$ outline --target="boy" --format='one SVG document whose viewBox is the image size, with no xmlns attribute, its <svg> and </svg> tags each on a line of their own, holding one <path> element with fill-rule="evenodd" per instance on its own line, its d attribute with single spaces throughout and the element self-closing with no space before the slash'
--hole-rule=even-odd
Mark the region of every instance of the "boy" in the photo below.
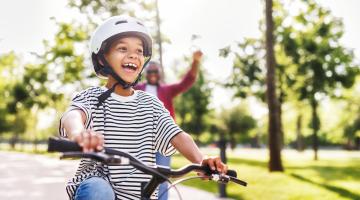
<svg viewBox="0 0 360 200">
<path fill-rule="evenodd" d="M 73 99 L 69 108 L 61 119 L 60 130 L 61 136 L 66 137 L 82 146 L 84 152 L 101 150 L 106 147 L 128 152 L 146 164 L 155 165 L 155 152 L 159 152 L 166 156 L 170 156 L 176 149 L 190 161 L 194 163 L 200 163 L 204 165 L 208 165 L 222 173 L 226 173 L 227 166 L 221 162 L 219 158 L 204 158 L 190 136 L 182 131 L 174 122 L 169 113 L 155 96 L 131 88 L 137 83 L 145 65 L 151 59 L 152 41 L 150 35 L 142 23 L 136 19 L 116 16 L 105 21 L 96 29 L 91 39 L 92 60 L 95 72 L 98 76 L 107 78 L 106 87 L 91 87 L 77 94 Z M 151 177 L 128 165 L 116 166 L 106 166 L 88 159 L 82 159 L 74 178 L 68 182 L 67 191 L 70 199 L 104 200 L 115 199 L 140 199 L 140 182 L 147 182 Z"/>
</svg>

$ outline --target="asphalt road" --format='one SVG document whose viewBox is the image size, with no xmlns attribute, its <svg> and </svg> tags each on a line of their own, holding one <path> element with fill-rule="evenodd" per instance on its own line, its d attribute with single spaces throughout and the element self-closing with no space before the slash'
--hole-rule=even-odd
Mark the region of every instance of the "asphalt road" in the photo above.
<svg viewBox="0 0 360 200">
<path fill-rule="evenodd" d="M 65 191 L 65 183 L 74 173 L 76 169 L 78 161 L 68 160 L 60 160 L 56 158 L 51 158 L 47 156 L 10 152 L 6 152 L 0 151 L 0 200 L 46 200 L 50 199 L 55 200 L 66 200 L 67 198 Z M 182 199 L 187 200 L 193 199 L 200 200 L 215 200 L 219 199 L 213 194 L 183 186 L 177 186 L 182 195 Z M 170 199 L 175 200 L 179 199 L 174 190 L 170 192 Z"/>
</svg>

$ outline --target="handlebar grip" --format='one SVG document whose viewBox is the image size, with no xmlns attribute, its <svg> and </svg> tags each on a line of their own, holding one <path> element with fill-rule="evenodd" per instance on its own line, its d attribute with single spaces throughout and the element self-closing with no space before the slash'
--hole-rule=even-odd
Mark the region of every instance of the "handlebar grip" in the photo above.
<svg viewBox="0 0 360 200">
<path fill-rule="evenodd" d="M 70 141 L 65 139 L 55 138 L 57 137 L 50 137 L 48 143 L 48 152 L 67 152 L 78 151 L 82 151 L 82 148 L 75 142 Z"/>
<path fill-rule="evenodd" d="M 206 174 L 210 175 L 211 174 L 217 174 L 219 173 L 216 169 L 215 171 L 211 170 L 209 166 L 202 166 L 205 168 L 203 168 Z M 228 169 L 226 175 L 236 178 L 237 176 L 237 172 L 234 170 Z"/>
<path fill-rule="evenodd" d="M 237 178 L 235 177 L 237 177 L 237 172 L 234 170 L 232 170 L 228 169 L 226 175 L 233 177 Z"/>
</svg>

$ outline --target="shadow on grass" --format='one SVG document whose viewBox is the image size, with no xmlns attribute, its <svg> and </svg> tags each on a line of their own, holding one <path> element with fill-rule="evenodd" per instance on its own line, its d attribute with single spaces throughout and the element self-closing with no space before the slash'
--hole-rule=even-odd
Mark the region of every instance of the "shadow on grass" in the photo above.
<svg viewBox="0 0 360 200">
<path fill-rule="evenodd" d="M 301 166 L 291 165 L 286 165 L 285 167 L 285 171 L 287 171 L 291 173 L 294 172 L 299 172 L 305 170 L 312 170 L 319 174 L 320 177 L 327 180 L 341 180 L 345 179 L 352 180 L 360 180 L 360 168 L 357 160 L 347 163 L 342 166 L 330 166 L 308 165 Z M 264 168 L 262 169 L 267 170 L 268 166 L 268 161 L 260 161 L 251 159 L 235 158 L 230 158 L 228 163 L 235 163 Z"/>
<path fill-rule="evenodd" d="M 318 173 L 323 179 L 330 180 L 345 180 L 343 179 L 352 180 L 360 180 L 360 169 L 359 165 L 354 163 L 354 161 L 343 166 L 322 166 L 310 165 L 298 167 L 299 166 L 289 166 L 285 168 L 290 171 L 294 171 L 298 172 L 298 171 L 310 169 Z"/>
<path fill-rule="evenodd" d="M 326 184 L 324 184 L 318 183 L 304 177 L 294 173 L 292 173 L 289 175 L 296 179 L 309 183 L 322 187 L 333 192 L 337 193 L 342 196 L 346 198 L 355 199 L 360 199 L 360 195 L 354 193 L 345 189 L 339 187 L 333 186 Z"/>
</svg>

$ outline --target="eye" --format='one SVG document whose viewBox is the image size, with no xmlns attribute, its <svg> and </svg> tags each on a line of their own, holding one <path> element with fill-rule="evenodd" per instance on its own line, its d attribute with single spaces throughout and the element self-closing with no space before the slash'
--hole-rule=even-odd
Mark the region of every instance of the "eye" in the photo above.
<svg viewBox="0 0 360 200">
<path fill-rule="evenodd" d="M 121 52 L 126 52 L 127 51 L 127 47 L 123 46 L 120 46 L 116 49 Z"/>
<path fill-rule="evenodd" d="M 143 49 L 137 49 L 137 53 L 143 55 Z"/>
</svg>

